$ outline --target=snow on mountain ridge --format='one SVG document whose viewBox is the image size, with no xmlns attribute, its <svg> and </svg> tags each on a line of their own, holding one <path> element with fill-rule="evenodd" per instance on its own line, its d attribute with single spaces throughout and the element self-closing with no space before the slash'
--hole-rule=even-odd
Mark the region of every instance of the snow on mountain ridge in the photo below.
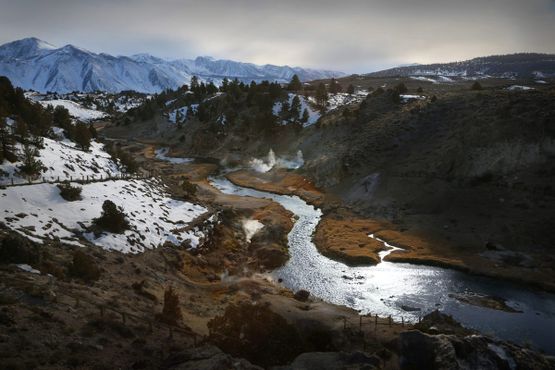
<svg viewBox="0 0 555 370">
<path fill-rule="evenodd" d="M 258 65 L 227 60 L 219 60 L 209 57 L 198 57 L 194 59 L 165 60 L 148 54 L 138 54 L 130 56 L 114 56 L 103 53 L 98 54 L 69 44 L 59 48 L 36 38 L 28 38 L 0 45 L 0 74 L 8 77 L 15 86 L 42 92 L 53 91 L 64 93 L 75 91 L 91 92 L 98 90 L 113 92 L 128 90 L 150 93 L 159 92 L 165 89 L 173 89 L 190 82 L 191 76 L 196 75 L 203 80 L 219 84 L 225 78 L 237 78 L 245 82 L 267 80 L 286 82 L 296 73 L 302 81 L 315 79 L 344 76 L 342 72 L 325 71 L 286 66 Z"/>
</svg>

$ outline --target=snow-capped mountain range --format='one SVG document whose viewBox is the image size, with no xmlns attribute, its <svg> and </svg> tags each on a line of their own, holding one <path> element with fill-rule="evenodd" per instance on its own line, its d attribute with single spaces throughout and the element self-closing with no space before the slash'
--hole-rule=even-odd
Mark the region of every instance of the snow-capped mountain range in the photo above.
<svg viewBox="0 0 555 370">
<path fill-rule="evenodd" d="M 267 65 L 258 65 L 227 60 L 218 60 L 208 57 L 198 57 L 194 59 L 164 60 L 145 53 L 131 56 L 114 56 L 103 53 L 97 54 L 72 45 L 57 47 L 36 38 L 27 38 L 0 45 L 0 74 L 8 77 L 15 86 L 42 92 L 50 91 L 64 93 L 75 91 L 92 92 L 99 91 L 117 92 L 127 90 L 149 93 L 159 92 L 165 89 L 173 89 L 190 82 L 191 76 L 198 76 L 201 80 L 212 81 L 217 84 L 225 78 L 236 78 L 244 82 L 268 80 L 282 82 L 288 82 L 295 73 L 302 81 L 345 76 L 340 72 L 309 69 L 298 67 Z"/>
<path fill-rule="evenodd" d="M 488 76 L 495 77 L 542 78 L 555 76 L 555 54 L 525 53 L 516 53 L 518 54 L 501 55 L 481 57 L 463 61 L 448 63 L 440 63 L 425 65 L 418 65 L 403 66 L 367 74 L 367 76 L 373 77 L 416 76 L 440 76 L 463 77 Z"/>
</svg>

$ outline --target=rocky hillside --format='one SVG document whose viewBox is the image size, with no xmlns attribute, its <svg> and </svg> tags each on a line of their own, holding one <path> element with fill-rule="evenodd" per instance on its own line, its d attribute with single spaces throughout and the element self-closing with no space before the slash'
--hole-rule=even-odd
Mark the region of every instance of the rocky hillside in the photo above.
<svg viewBox="0 0 555 370">
<path fill-rule="evenodd" d="M 470 60 L 448 63 L 440 63 L 425 65 L 418 65 L 394 68 L 368 74 L 369 77 L 422 76 L 441 76 L 474 78 L 477 77 L 503 77 L 536 78 L 541 79 L 547 77 L 551 77 L 555 75 L 555 55 L 551 54 L 519 53 L 520 54 L 501 55 L 475 58 Z"/>
<path fill-rule="evenodd" d="M 405 230 L 439 240 L 436 253 L 451 253 L 447 247 L 451 244 L 453 256 L 461 252 L 483 257 L 492 261 L 504 261 L 518 268 L 544 267 L 549 271 L 555 268 L 552 245 L 554 240 L 550 225 L 555 205 L 553 158 L 555 154 L 555 91 L 551 88 L 515 91 L 506 87 L 492 87 L 474 91 L 465 86 L 452 87 L 446 92 L 442 86 L 433 95 L 425 90 L 418 94 L 416 81 L 407 79 L 405 83 L 412 88 L 406 94 L 418 95 L 422 98 L 400 99 L 394 90 L 371 94 L 359 107 L 323 117 L 318 125 L 305 131 L 300 146 L 305 159 L 304 171 L 321 186 L 339 195 L 356 210 L 365 215 L 390 220 Z"/>
</svg>

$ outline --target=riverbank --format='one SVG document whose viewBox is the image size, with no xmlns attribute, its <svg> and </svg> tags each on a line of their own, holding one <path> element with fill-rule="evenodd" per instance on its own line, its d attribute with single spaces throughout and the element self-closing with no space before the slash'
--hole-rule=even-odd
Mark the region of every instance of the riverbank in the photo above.
<svg viewBox="0 0 555 370">
<path fill-rule="evenodd" d="M 449 268 L 477 275 L 493 277 L 528 285 L 532 287 L 550 292 L 555 292 L 555 278 L 548 263 L 523 264 L 528 257 L 493 247 L 460 244 L 455 240 L 449 240 L 440 235 L 432 235 L 422 230 L 401 230 L 395 225 L 387 221 L 361 217 L 347 208 L 342 207 L 337 199 L 319 190 L 305 178 L 289 171 L 280 170 L 273 174 L 260 174 L 254 171 L 243 170 L 231 173 L 226 176 L 232 183 L 244 187 L 286 195 L 297 195 L 307 202 L 316 206 L 323 204 L 324 200 L 331 199 L 332 203 L 322 208 L 324 213 L 315 233 L 314 240 L 317 247 L 323 255 L 350 265 L 373 265 L 380 261 L 378 253 L 384 249 L 383 245 L 367 236 L 372 233 L 389 244 L 401 248 L 385 257 L 385 261 L 417 264 Z M 278 178 L 278 182 L 271 182 L 271 178 Z"/>
</svg>

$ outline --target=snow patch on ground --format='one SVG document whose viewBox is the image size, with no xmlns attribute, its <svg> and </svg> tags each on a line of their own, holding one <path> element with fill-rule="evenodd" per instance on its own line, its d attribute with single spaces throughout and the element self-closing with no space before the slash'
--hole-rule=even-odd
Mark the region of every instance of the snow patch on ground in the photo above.
<svg viewBox="0 0 555 370">
<path fill-rule="evenodd" d="M 410 76 L 411 79 L 425 82 L 438 83 L 438 81 L 432 78 L 423 76 Z"/>
<path fill-rule="evenodd" d="M 245 238 L 248 243 L 250 243 L 253 236 L 261 230 L 264 226 L 260 221 L 253 219 L 249 219 L 251 220 L 243 220 L 242 223 L 243 230 L 245 234 Z"/>
<path fill-rule="evenodd" d="M 527 86 L 517 85 L 513 85 L 509 87 L 508 86 L 507 90 L 512 91 L 522 91 L 533 90 L 534 88 Z"/>
<path fill-rule="evenodd" d="M 327 110 L 330 111 L 338 108 L 345 105 L 353 104 L 362 102 L 368 95 L 368 91 L 364 90 L 359 90 L 353 94 L 343 93 L 328 94 L 328 105 Z"/>
<path fill-rule="evenodd" d="M 89 122 L 107 117 L 107 113 L 101 111 L 90 109 L 84 107 L 80 104 L 70 100 L 54 99 L 56 100 L 43 100 L 38 102 L 45 107 L 49 105 L 55 106 L 61 106 L 67 109 L 72 117 L 84 122 Z"/>
<path fill-rule="evenodd" d="M 302 124 L 305 128 L 316 123 L 321 116 L 320 112 L 316 109 L 314 103 L 309 100 L 303 96 L 291 93 L 288 93 L 288 103 L 290 107 L 295 96 L 299 96 L 301 107 L 298 119 L 300 120 L 305 109 L 307 110 L 309 117 L 306 123 Z M 282 102 L 276 102 L 272 109 L 274 115 L 279 117 L 282 110 L 283 104 Z M 282 121 L 282 124 L 286 124 L 288 121 Z"/>
<path fill-rule="evenodd" d="M 34 274 L 40 274 L 40 271 L 31 267 L 30 265 L 26 264 L 17 264 L 16 266 L 20 269 L 26 272 L 28 272 Z"/>
<path fill-rule="evenodd" d="M 180 119 L 179 117 L 179 122 L 185 122 L 190 109 L 192 114 L 196 114 L 198 109 L 199 104 L 192 104 L 192 105 L 179 108 L 176 109 L 172 111 L 168 114 L 168 121 L 172 123 L 177 123 L 178 117 L 177 118 L 179 112 Z"/>
<path fill-rule="evenodd" d="M 427 96 L 417 95 L 403 94 L 399 96 L 403 102 L 407 102 L 413 100 L 425 100 Z"/>
<path fill-rule="evenodd" d="M 40 155 L 39 158 L 47 169 L 39 175 L 49 181 L 57 180 L 59 176 L 61 181 L 73 179 L 74 180 L 89 177 L 97 177 L 111 175 L 120 175 L 121 172 L 117 165 L 103 149 L 104 145 L 95 141 L 91 141 L 91 146 L 89 151 L 85 152 L 76 148 L 74 143 L 68 140 L 60 141 L 56 141 L 48 138 L 44 138 L 44 149 L 39 150 Z M 5 160 L 0 166 L 0 184 L 11 184 L 12 177 L 15 184 L 28 182 L 25 178 L 18 175 L 17 168 L 23 162 L 17 162 L 11 163 Z M 18 145 L 20 150 L 22 145 Z"/>
<path fill-rule="evenodd" d="M 190 158 L 168 157 L 167 155 L 169 151 L 169 148 L 160 148 L 155 151 L 155 157 L 160 160 L 166 161 L 175 164 L 180 164 L 189 163 L 193 161 L 195 159 Z"/>
<path fill-rule="evenodd" d="M 87 245 L 86 240 L 107 250 L 115 250 L 124 253 L 137 253 L 160 246 L 167 241 L 176 245 L 189 240 L 191 248 L 196 248 L 204 235 L 199 229 L 186 229 L 187 224 L 207 212 L 207 208 L 187 202 L 171 199 L 158 182 L 151 180 L 118 180 L 112 181 L 91 183 L 83 185 L 73 184 L 82 187 L 81 200 L 69 202 L 63 199 L 57 186 L 53 184 L 41 184 L 10 187 L 0 190 L 0 220 L 12 229 L 34 241 L 42 242 L 46 239 L 59 239 L 66 243 L 83 246 Z M 118 206 L 122 207 L 132 228 L 122 234 L 102 233 L 97 237 L 86 229 L 92 225 L 93 218 L 101 216 L 102 205 L 105 200 L 111 200 Z"/>
</svg>

